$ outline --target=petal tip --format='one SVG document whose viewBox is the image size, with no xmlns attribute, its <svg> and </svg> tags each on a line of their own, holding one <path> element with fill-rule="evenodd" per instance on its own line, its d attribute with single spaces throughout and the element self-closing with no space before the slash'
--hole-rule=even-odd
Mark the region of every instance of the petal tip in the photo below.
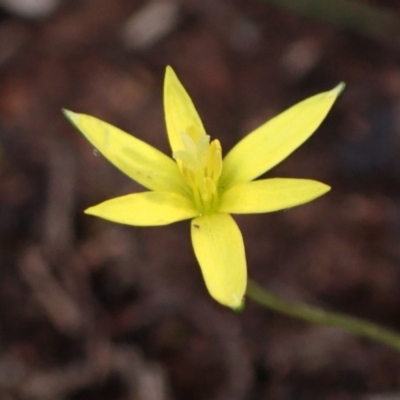
<svg viewBox="0 0 400 400">
<path fill-rule="evenodd" d="M 62 108 L 62 112 L 67 119 L 73 124 L 75 125 L 75 122 L 77 122 L 79 118 L 80 114 L 73 112 L 67 109 Z"/>
<path fill-rule="evenodd" d="M 245 299 L 243 296 L 243 299 L 242 299 L 240 304 L 238 306 L 232 307 L 233 311 L 237 314 L 239 314 L 243 313 L 243 312 L 245 308 Z"/>
<path fill-rule="evenodd" d="M 165 82 L 169 81 L 167 80 L 175 79 L 177 78 L 176 74 L 172 67 L 169 65 L 167 65 L 165 72 Z"/>
<path fill-rule="evenodd" d="M 74 118 L 72 117 L 76 114 L 71 111 L 67 109 L 63 108 L 61 110 L 64 116 L 68 118 L 69 119 Z"/>
<path fill-rule="evenodd" d="M 346 86 L 345 82 L 340 82 L 332 91 L 335 96 L 339 96 L 344 90 Z"/>
<path fill-rule="evenodd" d="M 88 208 L 83 211 L 85 213 L 83 214 L 92 215 L 96 215 L 96 212 L 95 214 L 94 210 L 96 207 L 97 206 L 92 206 Z"/>
<path fill-rule="evenodd" d="M 321 183 L 321 189 L 322 195 L 327 193 L 332 190 L 331 186 L 324 183 Z"/>
</svg>

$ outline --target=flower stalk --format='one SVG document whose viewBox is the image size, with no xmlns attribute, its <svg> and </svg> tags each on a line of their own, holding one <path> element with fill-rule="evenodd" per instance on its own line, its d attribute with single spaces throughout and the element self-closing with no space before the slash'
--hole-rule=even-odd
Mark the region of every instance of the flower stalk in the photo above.
<svg viewBox="0 0 400 400">
<path fill-rule="evenodd" d="M 262 306 L 288 316 L 303 320 L 314 324 L 335 327 L 351 333 L 354 335 L 380 343 L 390 347 L 400 352 L 400 334 L 396 332 L 360 318 L 352 317 L 342 313 L 333 312 L 317 307 L 312 306 L 299 302 L 291 302 L 283 299 L 275 295 L 263 288 L 258 284 L 251 280 L 248 281 L 246 296 Z"/>
</svg>

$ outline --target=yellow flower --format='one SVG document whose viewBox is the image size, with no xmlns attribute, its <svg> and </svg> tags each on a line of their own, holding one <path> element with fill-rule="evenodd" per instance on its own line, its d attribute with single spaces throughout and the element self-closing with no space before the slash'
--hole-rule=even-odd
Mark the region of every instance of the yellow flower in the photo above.
<svg viewBox="0 0 400 400">
<path fill-rule="evenodd" d="M 86 213 L 119 223 L 138 226 L 151 226 L 164 225 L 191 218 L 191 236 L 195 254 L 200 265 L 208 291 L 215 300 L 234 309 L 240 308 L 243 304 L 247 279 L 245 250 L 241 233 L 231 214 L 263 213 L 280 210 L 306 203 L 331 190 L 329 186 L 313 180 L 280 178 L 254 180 L 287 157 L 313 133 L 323 120 L 344 87 L 343 83 L 329 91 L 308 98 L 267 122 L 242 139 L 223 159 L 219 140 L 211 141 L 189 96 L 172 69 L 167 66 L 164 87 L 164 109 L 169 142 L 172 149 L 172 159 L 155 148 L 109 124 L 91 116 L 64 110 L 66 116 L 107 159 L 123 172 L 149 190 L 112 199 L 87 209 Z"/>
</svg>

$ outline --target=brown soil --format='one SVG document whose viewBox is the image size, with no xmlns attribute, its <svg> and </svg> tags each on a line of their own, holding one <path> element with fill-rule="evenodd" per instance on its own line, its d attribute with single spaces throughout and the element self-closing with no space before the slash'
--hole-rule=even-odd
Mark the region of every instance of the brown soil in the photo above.
<svg viewBox="0 0 400 400">
<path fill-rule="evenodd" d="M 244 312 L 238 315 L 216 304 L 207 294 L 191 248 L 188 222 L 157 228 L 125 227 L 84 215 L 85 207 L 141 188 L 109 164 L 61 115 L 62 107 L 100 117 L 168 152 L 162 109 L 162 82 L 166 64 L 172 65 L 194 99 L 210 136 L 219 138 L 225 152 L 245 134 L 295 102 L 345 81 L 348 87 L 316 134 L 287 160 L 267 174 L 271 177 L 313 178 L 331 184 L 332 192 L 317 201 L 285 212 L 236 218 L 245 238 L 250 277 L 284 298 L 299 300 L 360 316 L 400 331 L 400 55 L 397 35 L 376 39 L 301 16 L 262 1 L 171 0 L 168 10 L 153 24 L 160 25 L 169 19 L 159 37 L 152 37 L 147 27 L 129 31 L 148 2 L 133 0 L 69 0 L 45 20 L 29 21 L 3 12 L 0 16 L 0 328 L 0 400 L 262 400 L 295 400 L 399 399 L 400 357 L 395 351 L 330 328 L 316 327 L 278 315 L 248 301 Z M 367 2 L 385 4 L 393 15 L 399 14 L 398 2 Z"/>
</svg>

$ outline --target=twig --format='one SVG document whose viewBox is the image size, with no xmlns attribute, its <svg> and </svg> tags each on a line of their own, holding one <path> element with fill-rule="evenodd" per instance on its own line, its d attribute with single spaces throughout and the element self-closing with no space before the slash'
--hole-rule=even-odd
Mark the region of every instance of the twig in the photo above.
<svg viewBox="0 0 400 400">
<path fill-rule="evenodd" d="M 43 309 L 55 327 L 65 334 L 75 336 L 79 335 L 82 331 L 84 324 L 84 318 L 78 306 L 52 274 L 48 265 L 37 247 L 29 247 L 20 260 L 19 265 L 22 277 L 32 290 L 33 296 Z"/>
</svg>

